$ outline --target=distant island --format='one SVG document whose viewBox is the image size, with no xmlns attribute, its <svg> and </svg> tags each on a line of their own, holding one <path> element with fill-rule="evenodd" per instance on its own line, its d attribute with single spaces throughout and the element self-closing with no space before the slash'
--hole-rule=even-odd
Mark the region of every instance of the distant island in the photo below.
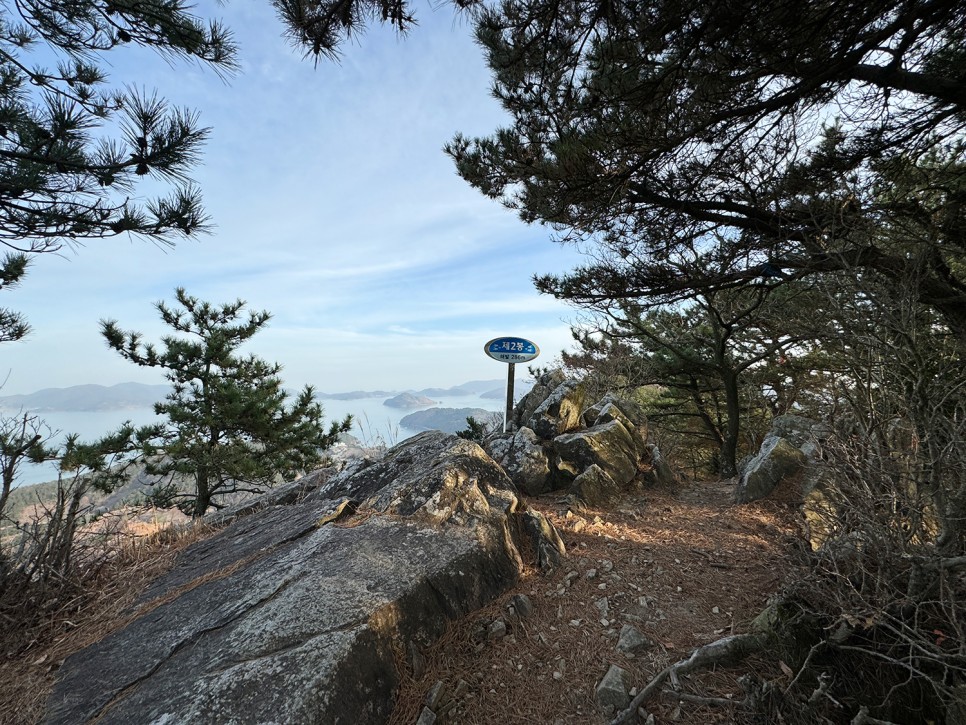
<svg viewBox="0 0 966 725">
<path fill-rule="evenodd" d="M 396 395 L 395 391 L 364 391 L 359 390 L 355 391 L 340 393 L 315 393 L 319 399 L 340 400 L 355 400 L 373 398 L 383 398 L 389 396 Z"/>
<path fill-rule="evenodd" d="M 426 410 L 415 412 L 403 417 L 400 421 L 400 426 L 414 431 L 437 430 L 449 433 L 454 433 L 467 428 L 467 418 L 472 417 L 480 421 L 488 420 L 493 416 L 499 416 L 502 421 L 502 414 L 478 408 L 433 408 Z"/>
<path fill-rule="evenodd" d="M 413 409 L 435 405 L 437 402 L 423 395 L 416 395 L 407 392 L 388 399 L 383 402 L 384 406 L 402 409 Z"/>
</svg>

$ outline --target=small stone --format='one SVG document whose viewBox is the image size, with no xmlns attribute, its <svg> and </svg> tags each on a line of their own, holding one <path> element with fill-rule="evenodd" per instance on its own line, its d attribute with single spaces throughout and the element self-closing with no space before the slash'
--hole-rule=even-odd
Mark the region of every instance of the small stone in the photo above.
<svg viewBox="0 0 966 725">
<path fill-rule="evenodd" d="M 607 585 L 606 583 L 602 583 L 598 585 L 598 589 L 601 590 L 605 590 L 607 589 Z"/>
<path fill-rule="evenodd" d="M 601 563 L 601 569 L 605 572 L 609 572 L 613 570 L 614 566 L 613 562 L 609 560 L 603 560 Z"/>
<path fill-rule="evenodd" d="M 558 681 L 563 679 L 563 675 L 562 673 L 558 671 L 554 671 L 552 674 L 553 679 Z"/>
<path fill-rule="evenodd" d="M 527 618 L 532 614 L 534 608 L 532 602 L 529 597 L 523 594 L 516 594 L 511 599 L 511 604 L 513 607 L 516 614 L 522 618 Z"/>
<path fill-rule="evenodd" d="M 683 591 L 681 586 L 677 586 L 676 589 L 677 592 L 681 592 Z"/>
<path fill-rule="evenodd" d="M 653 642 L 634 627 L 628 624 L 622 626 L 616 647 L 618 651 L 630 655 L 636 655 L 653 646 Z"/>
<path fill-rule="evenodd" d="M 469 692 L 470 688 L 469 683 L 462 679 L 459 679 L 455 688 L 453 695 L 454 699 L 458 699 L 462 698 Z"/>
<path fill-rule="evenodd" d="M 565 582 L 568 587 L 580 574 L 576 571 L 572 570 L 566 574 L 565 578 Z"/>
<path fill-rule="evenodd" d="M 712 608 L 712 613 L 715 614 L 719 614 L 720 612 L 720 608 L 717 606 L 716 606 Z"/>
<path fill-rule="evenodd" d="M 427 694 L 425 701 L 425 706 L 431 710 L 437 711 L 446 694 L 445 689 L 445 685 L 443 681 L 437 681 L 430 689 Z"/>
<path fill-rule="evenodd" d="M 506 623 L 501 619 L 497 619 L 490 624 L 488 628 L 487 635 L 488 640 L 492 641 L 499 640 L 506 636 L 507 632 Z"/>
<path fill-rule="evenodd" d="M 424 707 L 421 712 L 419 717 L 414 725 L 434 725 L 437 719 L 436 715 L 429 707 Z"/>
<path fill-rule="evenodd" d="M 591 568 L 593 569 L 588 569 L 585 574 L 586 579 L 592 579 L 596 577 L 598 572 L 596 571 L 598 570 Z"/>
<path fill-rule="evenodd" d="M 609 610 L 609 603 L 608 598 L 605 596 L 595 600 L 594 604 L 597 609 L 602 617 L 607 617 Z"/>
<path fill-rule="evenodd" d="M 615 665 L 611 665 L 607 672 L 597 687 L 595 692 L 597 701 L 600 707 L 604 709 L 611 708 L 622 710 L 627 707 L 631 700 L 628 689 L 630 679 L 628 672 Z"/>
</svg>

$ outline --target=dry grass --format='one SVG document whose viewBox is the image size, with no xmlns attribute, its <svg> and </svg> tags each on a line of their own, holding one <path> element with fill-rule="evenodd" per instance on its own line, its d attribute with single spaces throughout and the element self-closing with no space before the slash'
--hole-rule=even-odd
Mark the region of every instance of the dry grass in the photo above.
<svg viewBox="0 0 966 725">
<path fill-rule="evenodd" d="M 546 577 L 531 570 L 512 592 L 453 627 L 427 654 L 427 671 L 404 682 L 391 723 L 398 725 L 415 723 L 430 687 L 441 680 L 449 691 L 466 690 L 444 722 L 470 725 L 492 723 L 601 723 L 603 716 L 595 702 L 595 687 L 612 663 L 626 669 L 639 688 L 666 666 L 687 656 L 694 647 L 746 629 L 772 594 L 796 572 L 788 563 L 799 536 L 797 517 L 788 505 L 768 503 L 732 507 L 730 484 L 692 484 L 676 492 L 651 491 L 610 511 L 587 511 L 575 516 L 551 498 L 529 502 L 552 519 L 566 542 L 570 556 L 561 569 Z M 715 707 L 664 699 L 647 705 L 658 721 L 700 725 L 735 722 L 733 708 Z M 751 662 L 740 670 L 700 673 L 682 682 L 692 692 L 722 698 L 743 698 L 736 677 L 763 663 Z M 648 651 L 631 659 L 614 649 L 622 624 L 633 624 L 655 643 Z M 528 594 L 534 605 L 533 615 L 522 620 L 508 614 L 509 600 L 517 593 Z M 499 617 L 507 623 L 509 635 L 498 641 L 487 641 L 485 628 Z M 759 673 L 781 678 L 780 671 Z M 603 597 L 607 599 L 607 613 L 602 615 Z"/>
<path fill-rule="evenodd" d="M 185 527 L 167 528 L 147 536 L 125 536 L 113 556 L 96 570 L 90 572 L 74 596 L 60 599 L 56 605 L 40 612 L 26 610 L 32 603 L 23 601 L 20 611 L 6 611 L 0 615 L 5 619 L 0 638 L 0 725 L 21 725 L 40 721 L 57 669 L 69 655 L 94 643 L 124 626 L 134 618 L 133 607 L 139 596 L 156 577 L 170 569 L 178 552 L 190 544 L 211 535 L 211 529 L 200 523 Z"/>
</svg>

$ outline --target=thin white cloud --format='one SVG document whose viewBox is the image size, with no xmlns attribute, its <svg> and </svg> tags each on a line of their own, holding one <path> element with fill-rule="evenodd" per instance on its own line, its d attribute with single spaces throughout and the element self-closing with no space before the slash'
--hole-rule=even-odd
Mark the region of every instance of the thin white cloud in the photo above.
<svg viewBox="0 0 966 725">
<path fill-rule="evenodd" d="M 43 387 L 134 380 L 158 382 L 159 373 L 131 365 L 107 348 L 96 331 L 99 318 L 117 318 L 123 328 L 138 330 L 153 341 L 165 333 L 151 304 L 170 297 L 176 285 L 215 303 L 240 297 L 275 314 L 270 327 L 253 341 L 254 352 L 283 363 L 293 384 L 311 382 L 326 390 L 421 387 L 503 375 L 502 366 L 481 354 L 486 340 L 504 333 L 531 337 L 545 350 L 541 363 L 569 344 L 568 307 L 533 290 L 532 274 L 568 270 L 577 258 L 573 251 L 549 243 L 546 230 L 524 226 L 514 215 L 459 180 L 441 148 L 454 132 L 488 133 L 502 122 L 503 114 L 489 93 L 489 76 L 468 28 L 455 26 L 449 11 L 420 10 L 421 26 L 403 41 L 380 29 L 347 46 L 341 63 L 312 65 L 291 52 L 268 5 L 230 4 L 219 9 L 242 43 L 244 72 L 226 84 L 205 67 L 172 68 L 143 50 L 114 55 L 113 79 L 156 88 L 175 105 L 199 109 L 203 123 L 214 127 L 203 164 L 195 175 L 217 226 L 214 235 L 167 250 L 124 238 L 94 242 L 65 258 L 38 259 L 19 290 L 0 295 L 0 304 L 26 313 L 36 330 L 26 342 L 3 346 L 0 374 L 12 370 L 6 392 L 26 392 Z"/>
</svg>

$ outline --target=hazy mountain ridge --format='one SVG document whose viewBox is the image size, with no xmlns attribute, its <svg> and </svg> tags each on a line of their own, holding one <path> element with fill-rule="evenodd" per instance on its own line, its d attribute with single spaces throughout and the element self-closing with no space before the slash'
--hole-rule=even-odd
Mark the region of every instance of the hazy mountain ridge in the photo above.
<svg viewBox="0 0 966 725">
<path fill-rule="evenodd" d="M 88 412 L 151 407 L 155 403 L 163 400 L 170 390 L 170 386 L 164 384 L 156 385 L 129 382 L 108 386 L 89 384 L 60 388 L 47 388 L 27 394 L 0 396 L 0 409 L 27 410 L 39 412 L 56 411 Z"/>
<path fill-rule="evenodd" d="M 27 410 L 41 413 L 52 411 L 85 412 L 150 408 L 157 402 L 162 401 L 170 390 L 170 386 L 163 384 L 154 385 L 131 382 L 126 382 L 109 386 L 87 384 L 61 388 L 46 388 L 27 394 L 0 396 L 0 410 Z M 499 379 L 470 381 L 448 388 L 431 387 L 420 390 L 394 391 L 377 390 L 371 391 L 359 390 L 341 393 L 316 393 L 320 400 L 352 400 L 372 398 L 388 398 L 402 394 L 434 399 L 444 397 L 472 397 L 501 398 L 500 390 L 505 390 L 505 381 Z M 516 386 L 517 395 L 524 393 L 533 385 L 527 381 L 517 381 Z"/>
<path fill-rule="evenodd" d="M 331 393 L 321 392 L 316 394 L 320 399 L 347 400 L 374 398 L 388 398 L 399 395 L 408 394 L 434 399 L 444 397 L 478 396 L 493 397 L 497 389 L 505 391 L 505 379 L 490 379 L 469 381 L 449 388 L 431 387 L 419 390 L 415 389 L 397 390 L 375 390 L 371 391 L 361 390 L 339 393 Z M 518 381 L 516 385 L 525 391 L 533 386 L 530 382 Z"/>
</svg>

